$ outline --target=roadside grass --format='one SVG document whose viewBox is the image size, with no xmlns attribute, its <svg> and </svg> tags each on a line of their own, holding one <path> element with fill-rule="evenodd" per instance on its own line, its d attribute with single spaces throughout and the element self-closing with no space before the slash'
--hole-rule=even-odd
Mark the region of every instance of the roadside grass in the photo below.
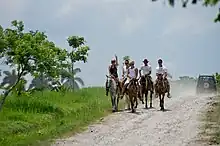
<svg viewBox="0 0 220 146">
<path fill-rule="evenodd" d="M 45 146 L 50 144 L 52 139 L 60 137 L 78 132 L 83 129 L 92 122 L 94 122 L 98 119 L 111 113 L 111 106 L 110 97 L 105 97 L 105 92 L 104 88 L 94 87 L 95 88 L 85 88 L 74 93 L 70 92 L 65 94 L 61 93 L 48 91 L 42 92 L 36 92 L 30 96 L 26 96 L 18 97 L 12 96 L 8 97 L 3 109 L 0 113 L 0 146 L 14 146 L 41 145 Z"/>
<path fill-rule="evenodd" d="M 205 114 L 203 118 L 201 119 L 204 121 L 204 125 L 202 127 L 201 137 L 201 141 L 203 141 L 203 143 L 206 143 L 210 145 L 220 145 L 220 96 L 217 96 L 217 97 L 213 99 L 214 100 L 208 103 L 209 104 L 208 109 Z"/>
</svg>

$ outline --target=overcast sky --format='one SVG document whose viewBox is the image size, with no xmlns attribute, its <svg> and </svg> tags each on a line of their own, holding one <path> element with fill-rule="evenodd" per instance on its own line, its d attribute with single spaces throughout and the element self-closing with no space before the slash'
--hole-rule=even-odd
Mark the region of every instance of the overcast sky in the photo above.
<svg viewBox="0 0 220 146">
<path fill-rule="evenodd" d="M 169 71 L 175 78 L 184 75 L 196 76 L 203 73 L 209 74 L 220 70 L 219 61 L 220 63 L 220 50 L 219 45 L 220 41 L 220 23 L 214 23 L 213 20 L 217 13 L 218 8 L 205 8 L 200 5 L 194 6 L 190 6 L 186 9 L 181 8 L 179 3 L 173 9 L 162 1 L 153 3 L 149 0 L 0 0 L 0 24 L 4 27 L 10 26 L 10 22 L 15 19 L 19 20 L 23 20 L 27 29 L 46 31 L 50 40 L 54 41 L 59 46 L 65 48 L 69 48 L 66 40 L 69 35 L 79 35 L 84 37 L 91 49 L 87 64 L 79 63 L 76 66 L 81 68 L 83 73 L 77 74 L 83 78 L 87 86 L 97 85 L 104 85 L 108 65 L 116 52 L 122 64 L 122 56 L 129 55 L 136 63 L 139 68 L 142 63 L 143 58 L 149 58 L 154 74 L 158 57 L 162 58 Z"/>
</svg>

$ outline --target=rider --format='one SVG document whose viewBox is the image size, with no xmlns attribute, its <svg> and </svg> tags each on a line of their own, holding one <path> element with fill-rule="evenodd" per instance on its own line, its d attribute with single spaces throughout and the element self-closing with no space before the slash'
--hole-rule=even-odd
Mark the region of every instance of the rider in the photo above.
<svg viewBox="0 0 220 146">
<path fill-rule="evenodd" d="M 111 63 L 108 68 L 109 74 L 116 82 L 118 86 L 119 83 L 118 74 L 118 69 L 117 68 L 119 64 L 118 63 L 118 59 L 116 55 L 115 54 L 115 58 L 111 60 Z M 109 89 L 107 84 L 108 84 L 106 80 L 106 95 L 108 95 Z"/>
<path fill-rule="evenodd" d="M 147 77 L 150 81 L 153 86 L 153 83 L 151 75 L 150 77 L 152 70 L 151 65 L 148 65 L 148 62 L 150 62 L 146 59 L 144 59 L 143 62 L 144 63 L 143 66 L 142 65 L 139 71 L 139 74 L 141 78 L 140 80 L 141 84 L 142 82 L 146 82 Z"/>
<path fill-rule="evenodd" d="M 168 87 L 169 85 L 170 87 L 169 82 L 167 78 L 168 72 L 167 68 L 163 65 L 163 63 L 162 59 L 158 59 L 158 66 L 156 68 L 156 75 L 157 77 L 156 82 L 156 86 L 158 82 L 158 77 L 161 76 L 163 76 L 164 81 L 166 81 L 168 85 Z M 168 98 L 172 97 L 170 95 L 170 88 L 169 88 L 167 96 Z"/>
<path fill-rule="evenodd" d="M 130 67 L 128 69 L 127 76 L 127 80 L 126 80 L 122 90 L 122 98 L 124 96 L 125 92 L 128 87 L 131 80 L 133 79 L 137 79 L 138 74 L 138 70 L 135 66 L 135 62 L 133 61 L 130 62 Z"/>
<path fill-rule="evenodd" d="M 129 59 L 125 60 L 122 70 L 122 73 L 123 85 L 127 79 L 128 72 L 129 64 L 129 60 L 127 60 Z"/>
</svg>

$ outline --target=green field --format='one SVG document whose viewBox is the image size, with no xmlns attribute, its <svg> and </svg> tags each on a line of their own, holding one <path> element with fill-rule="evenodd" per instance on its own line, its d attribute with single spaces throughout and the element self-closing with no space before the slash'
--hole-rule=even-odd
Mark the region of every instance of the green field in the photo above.
<svg viewBox="0 0 220 146">
<path fill-rule="evenodd" d="M 33 145 L 48 145 L 48 141 L 46 140 L 66 135 L 72 134 L 80 130 L 90 123 L 110 113 L 111 109 L 110 97 L 106 97 L 104 88 L 93 88 L 85 88 L 76 92 L 72 93 L 72 92 L 64 94 L 57 92 L 50 92 L 52 91 L 35 93 L 30 97 L 26 96 L 18 97 L 9 96 L 4 106 L 3 111 L 0 112 L 0 146 Z"/>
<path fill-rule="evenodd" d="M 208 108 L 206 112 L 204 117 L 201 119 L 204 121 L 204 125 L 202 127 L 202 131 L 201 133 L 202 137 L 201 141 L 202 141 L 209 144 L 210 145 L 220 145 L 220 111 L 220 96 L 219 96 L 211 102 L 210 103 Z"/>
</svg>

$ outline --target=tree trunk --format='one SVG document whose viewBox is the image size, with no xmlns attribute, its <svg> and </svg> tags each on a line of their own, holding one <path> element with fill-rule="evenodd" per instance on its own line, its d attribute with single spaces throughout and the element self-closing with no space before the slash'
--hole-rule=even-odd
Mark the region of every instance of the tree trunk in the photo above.
<svg viewBox="0 0 220 146">
<path fill-rule="evenodd" d="M 19 82 L 21 78 L 21 75 L 19 75 L 17 80 L 15 84 L 6 91 L 5 92 L 0 102 L 0 112 L 2 109 L 6 99 L 9 94 L 16 86 Z"/>
<path fill-rule="evenodd" d="M 74 76 L 74 62 L 72 61 L 71 71 L 72 75 L 71 81 L 72 91 L 74 91 L 74 81 L 75 83 Z"/>
</svg>

